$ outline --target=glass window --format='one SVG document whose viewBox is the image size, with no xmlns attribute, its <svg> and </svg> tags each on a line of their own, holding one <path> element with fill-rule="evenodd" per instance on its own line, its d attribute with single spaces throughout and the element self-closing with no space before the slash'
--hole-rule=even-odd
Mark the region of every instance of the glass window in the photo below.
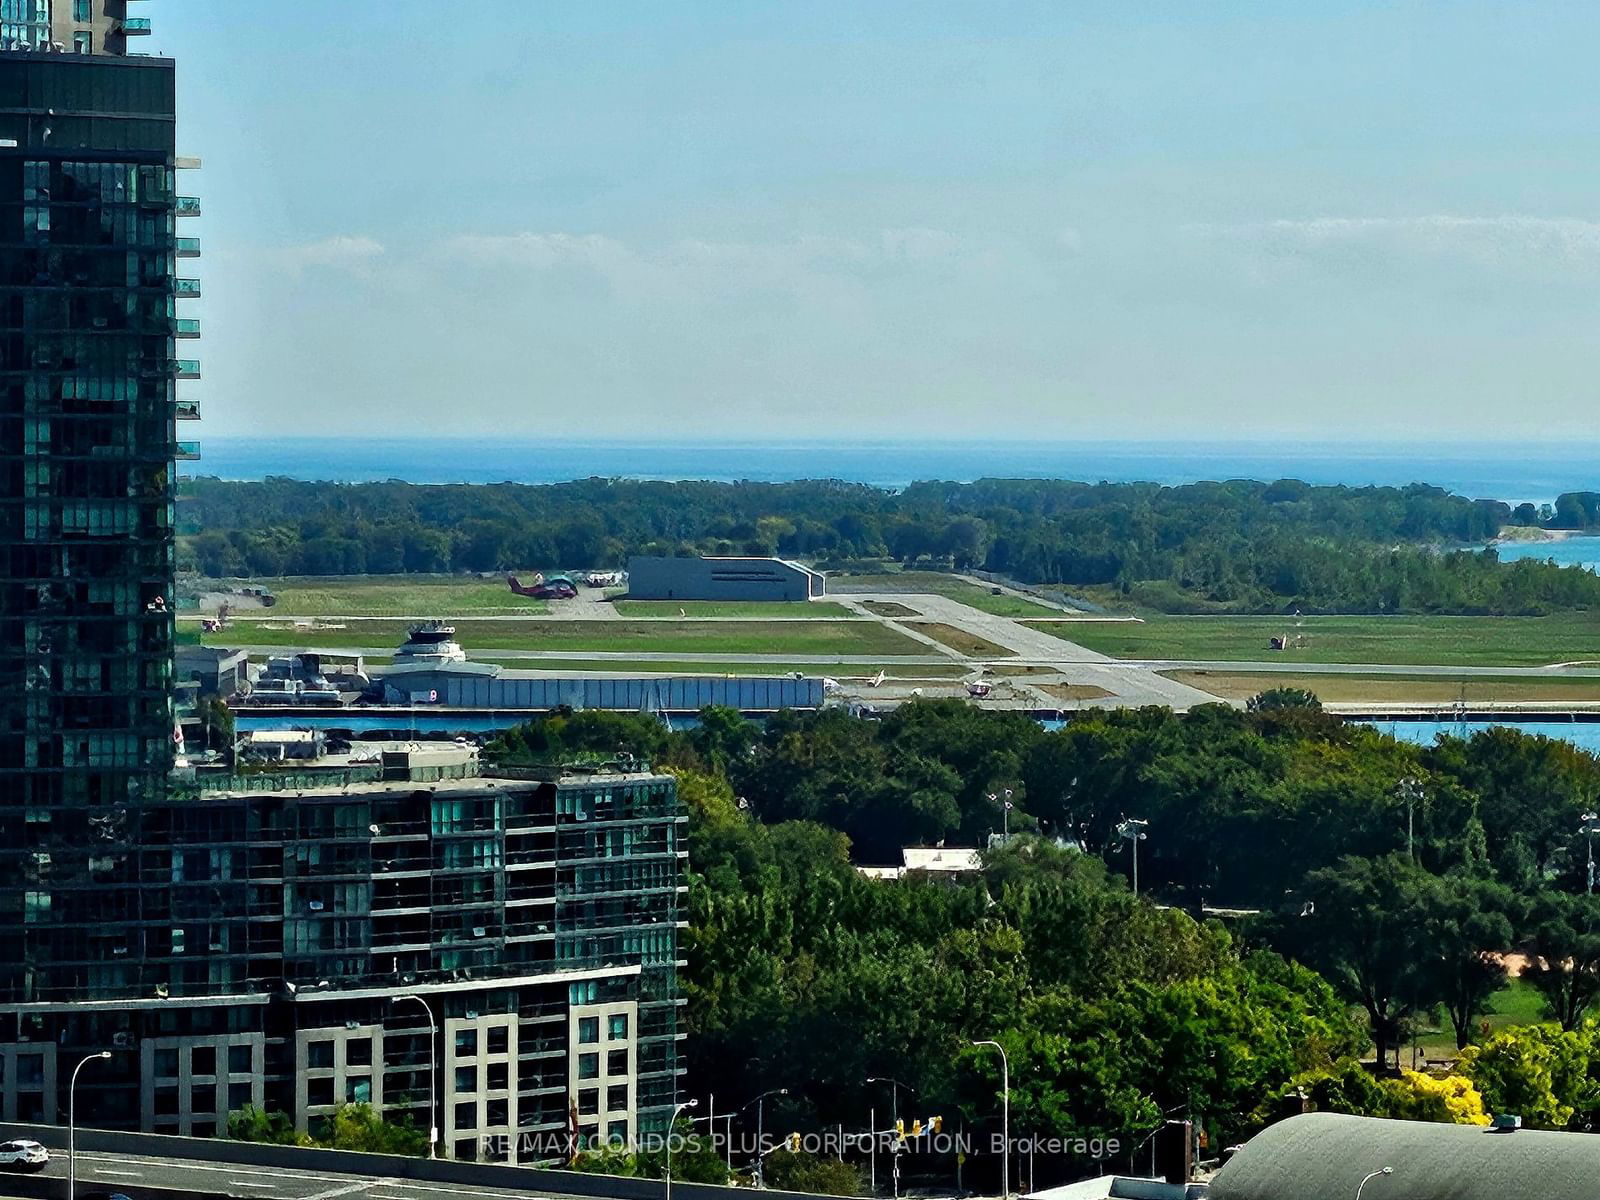
<svg viewBox="0 0 1600 1200">
<path fill-rule="evenodd" d="M 309 1068 L 331 1068 L 334 1064 L 334 1044 L 330 1041 L 317 1041 L 307 1044 L 307 1063 Z"/>
<path fill-rule="evenodd" d="M 455 1044 L 456 1052 L 459 1057 L 475 1057 L 477 1053 L 478 1038 L 476 1029 L 470 1028 L 458 1029 L 455 1035 Z"/>
<path fill-rule="evenodd" d="M 489 1063 L 486 1068 L 486 1089 L 506 1089 L 508 1085 L 508 1063 Z"/>
<path fill-rule="evenodd" d="M 611 1121 L 607 1128 L 608 1140 L 616 1145 L 626 1145 L 628 1138 L 628 1126 L 626 1120 Z"/>
<path fill-rule="evenodd" d="M 253 1072 L 253 1058 L 251 1045 L 231 1045 L 229 1049 L 229 1070 L 231 1074 L 240 1075 L 247 1075 Z"/>
<path fill-rule="evenodd" d="M 88 31 L 78 31 L 73 34 L 73 42 L 74 52 L 81 54 L 92 54 L 92 34 Z"/>
<path fill-rule="evenodd" d="M 599 1077 L 599 1059 L 597 1054 L 587 1053 L 579 1056 L 579 1079 L 593 1079 Z"/>
<path fill-rule="evenodd" d="M 193 1048 L 191 1056 L 191 1075 L 210 1076 L 215 1074 L 216 1058 L 215 1048 L 211 1046 L 198 1046 Z"/>
<path fill-rule="evenodd" d="M 509 1028 L 505 1026 L 493 1026 L 487 1032 L 487 1052 L 491 1054 L 507 1054 L 509 1047 Z"/>
<path fill-rule="evenodd" d="M 628 1089 L 627 1084 L 610 1086 L 607 1090 L 607 1110 L 612 1111 L 626 1110 L 628 1106 Z"/>
<path fill-rule="evenodd" d="M 154 1054 L 154 1073 L 157 1078 L 169 1079 L 176 1078 L 179 1072 L 178 1055 L 176 1048 L 158 1048 Z"/>
<path fill-rule="evenodd" d="M 471 1093 L 477 1091 L 477 1070 L 475 1066 L 456 1067 L 455 1076 L 455 1091 L 459 1093 Z"/>
<path fill-rule="evenodd" d="M 92 21 L 92 0 L 73 0 L 73 21 L 77 23 L 86 23 Z"/>
<path fill-rule="evenodd" d="M 625 1012 L 609 1015 L 608 1022 L 608 1036 L 610 1040 L 625 1039 L 628 1035 L 628 1016 Z"/>
<path fill-rule="evenodd" d="M 608 1052 L 607 1073 L 614 1076 L 628 1074 L 628 1055 L 626 1050 L 613 1050 Z"/>
<path fill-rule="evenodd" d="M 475 1102 L 457 1103 L 454 1108 L 454 1118 L 456 1129 L 472 1129 L 477 1127 L 477 1106 Z"/>
<path fill-rule="evenodd" d="M 578 1094 L 578 1111 L 580 1115 L 596 1115 L 599 1111 L 599 1088 L 586 1088 L 580 1090 Z"/>
<path fill-rule="evenodd" d="M 195 1115 L 214 1113 L 217 1106 L 217 1092 L 214 1085 L 208 1084 L 195 1086 L 191 1090 L 190 1111 Z"/>
<path fill-rule="evenodd" d="M 348 1103 L 369 1104 L 372 1098 L 372 1086 L 370 1076 L 361 1076 L 347 1079 L 346 1098 Z"/>
<path fill-rule="evenodd" d="M 509 1100 L 502 1099 L 488 1101 L 485 1107 L 485 1125 L 491 1127 L 503 1127 L 509 1125 Z"/>
<path fill-rule="evenodd" d="M 333 1078 L 329 1077 L 307 1079 L 307 1104 L 312 1105 L 328 1106 L 334 1104 Z"/>
<path fill-rule="evenodd" d="M 370 1038 L 362 1037 L 346 1041 L 346 1064 L 356 1066 L 369 1066 L 372 1061 L 372 1043 Z"/>
<path fill-rule="evenodd" d="M 580 1044 L 593 1044 L 599 1042 L 599 1023 L 597 1017 L 584 1017 L 579 1020 L 578 1027 Z"/>
</svg>

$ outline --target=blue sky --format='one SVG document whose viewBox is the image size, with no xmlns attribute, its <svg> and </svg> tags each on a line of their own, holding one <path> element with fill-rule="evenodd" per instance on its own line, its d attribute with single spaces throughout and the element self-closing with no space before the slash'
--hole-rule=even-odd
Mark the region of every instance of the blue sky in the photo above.
<svg viewBox="0 0 1600 1200">
<path fill-rule="evenodd" d="M 191 184 L 202 196 L 205 433 L 453 433 L 518 437 L 1399 439 L 1545 436 L 1593 439 L 1600 318 L 1600 90 L 1592 86 L 1600 7 L 1588 4 L 1100 2 L 1009 3 L 503 2 L 408 0 L 159 0 L 149 49 L 179 58 L 181 144 L 206 162 Z"/>
</svg>

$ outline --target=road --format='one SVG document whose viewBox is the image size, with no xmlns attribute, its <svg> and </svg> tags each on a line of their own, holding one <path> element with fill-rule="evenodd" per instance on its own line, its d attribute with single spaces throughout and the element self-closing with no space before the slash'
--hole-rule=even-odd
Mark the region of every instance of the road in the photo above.
<svg viewBox="0 0 1600 1200">
<path fill-rule="evenodd" d="M 348 1196 L 353 1200 L 473 1200 L 474 1196 L 526 1200 L 530 1197 L 562 1197 L 562 1192 L 531 1192 L 524 1188 L 493 1188 L 484 1186 L 369 1177 L 304 1170 L 195 1162 L 187 1160 L 80 1151 L 76 1156 L 78 1191 L 137 1191 L 142 1187 L 206 1193 L 220 1193 L 248 1200 L 322 1200 Z M 66 1156 L 58 1150 L 44 1170 L 32 1178 L 66 1179 Z M 4 1177 L 0 1175 L 0 1192 L 4 1192 Z"/>
</svg>

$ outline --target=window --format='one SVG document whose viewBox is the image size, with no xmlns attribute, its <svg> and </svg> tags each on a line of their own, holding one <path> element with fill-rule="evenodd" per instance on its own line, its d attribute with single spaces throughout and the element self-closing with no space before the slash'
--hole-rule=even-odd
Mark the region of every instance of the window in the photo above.
<svg viewBox="0 0 1600 1200">
<path fill-rule="evenodd" d="M 471 1093 L 477 1091 L 477 1070 L 475 1066 L 456 1067 L 455 1076 L 455 1091 L 459 1093 Z"/>
<path fill-rule="evenodd" d="M 582 1017 L 578 1022 L 580 1044 L 593 1044 L 599 1042 L 599 1025 L 597 1017 Z"/>
<path fill-rule="evenodd" d="M 627 1084 L 610 1086 L 607 1090 L 607 1111 L 627 1110 L 628 1106 L 628 1089 Z"/>
<path fill-rule="evenodd" d="M 307 1105 L 326 1106 L 331 1106 L 334 1102 L 333 1079 L 329 1077 L 307 1079 Z"/>
<path fill-rule="evenodd" d="M 73 0 L 73 22 L 78 23 L 87 23 L 93 20 L 91 0 Z"/>
<path fill-rule="evenodd" d="M 494 1026 L 487 1031 L 487 1053 L 492 1054 L 506 1054 L 509 1050 L 509 1028 L 505 1026 Z"/>
<path fill-rule="evenodd" d="M 628 1144 L 628 1125 L 626 1120 L 611 1121 L 607 1128 L 608 1139 L 612 1144 L 620 1146 Z"/>
<path fill-rule="evenodd" d="M 455 1044 L 456 1052 L 459 1057 L 475 1057 L 477 1053 L 478 1038 L 476 1029 L 470 1028 L 458 1029 L 455 1035 Z"/>
<path fill-rule="evenodd" d="M 578 1073 L 580 1079 L 594 1079 L 599 1077 L 599 1058 L 597 1054 L 587 1053 L 579 1056 Z"/>
<path fill-rule="evenodd" d="M 78 31 L 73 34 L 73 47 L 75 53 L 84 54 L 92 54 L 92 34 L 87 31 Z"/>
<path fill-rule="evenodd" d="M 457 1129 L 471 1129 L 477 1127 L 477 1106 L 475 1102 L 457 1103 L 454 1108 L 454 1121 Z"/>
<path fill-rule="evenodd" d="M 154 1053 L 154 1073 L 157 1078 L 170 1079 L 177 1078 L 179 1071 L 177 1048 L 158 1048 Z"/>
<path fill-rule="evenodd" d="M 311 1068 L 331 1068 L 334 1064 L 334 1044 L 330 1041 L 318 1041 L 307 1044 L 307 1065 Z"/>
<path fill-rule="evenodd" d="M 487 1101 L 485 1108 L 485 1126 L 492 1127 L 503 1127 L 509 1125 L 509 1100 L 502 1099 Z"/>
<path fill-rule="evenodd" d="M 586 1088 L 580 1090 L 578 1094 L 578 1111 L 580 1115 L 596 1115 L 599 1111 L 599 1088 Z"/>
<path fill-rule="evenodd" d="M 253 1099 L 251 1083 L 235 1083 L 228 1086 L 228 1104 L 230 1112 L 235 1112 L 251 1104 Z"/>
<path fill-rule="evenodd" d="M 486 1089 L 506 1089 L 508 1085 L 508 1063 L 491 1063 L 486 1068 Z"/>
<path fill-rule="evenodd" d="M 608 1039 L 617 1040 L 628 1038 L 628 1015 L 624 1013 L 617 1013 L 609 1016 L 608 1021 Z"/>
<path fill-rule="evenodd" d="M 614 1076 L 628 1074 L 628 1054 L 626 1050 L 613 1050 L 608 1052 L 607 1073 Z"/>
<path fill-rule="evenodd" d="M 346 1099 L 347 1103 L 368 1104 L 372 1101 L 372 1085 L 370 1077 L 362 1076 L 348 1079 L 346 1089 Z"/>
<path fill-rule="evenodd" d="M 470 1138 L 456 1140 L 453 1150 L 453 1157 L 460 1161 L 475 1161 L 477 1157 L 477 1144 L 475 1139 Z"/>
<path fill-rule="evenodd" d="M 253 1058 L 251 1045 L 233 1045 L 228 1048 L 230 1074 L 243 1075 L 251 1074 L 253 1070 Z"/>
<path fill-rule="evenodd" d="M 214 1114 L 217 1106 L 217 1090 L 215 1085 L 207 1084 L 195 1086 L 191 1089 L 190 1112 L 196 1115 L 205 1114 Z"/>
<path fill-rule="evenodd" d="M 216 1058 L 215 1048 L 210 1046 L 198 1046 L 192 1049 L 191 1064 L 191 1075 L 210 1076 L 215 1074 Z"/>
<path fill-rule="evenodd" d="M 372 1061 L 372 1043 L 370 1038 L 364 1037 L 350 1040 L 346 1042 L 346 1065 L 361 1066 L 369 1066 Z"/>
</svg>

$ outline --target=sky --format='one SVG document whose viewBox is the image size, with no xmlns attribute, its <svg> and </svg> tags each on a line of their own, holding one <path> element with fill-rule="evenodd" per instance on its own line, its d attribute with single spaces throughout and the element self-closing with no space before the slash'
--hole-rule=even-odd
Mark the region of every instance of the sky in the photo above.
<svg viewBox="0 0 1600 1200">
<path fill-rule="evenodd" d="M 544 0 L 158 0 L 146 49 L 178 58 L 180 151 L 205 159 L 185 188 L 203 197 L 201 280 L 203 437 L 278 434 L 652 439 L 1294 439 L 1298 441 L 1593 439 L 1600 319 L 1600 91 L 1592 83 L 1600 4 L 1127 0 L 976 1 Z"/>
</svg>

